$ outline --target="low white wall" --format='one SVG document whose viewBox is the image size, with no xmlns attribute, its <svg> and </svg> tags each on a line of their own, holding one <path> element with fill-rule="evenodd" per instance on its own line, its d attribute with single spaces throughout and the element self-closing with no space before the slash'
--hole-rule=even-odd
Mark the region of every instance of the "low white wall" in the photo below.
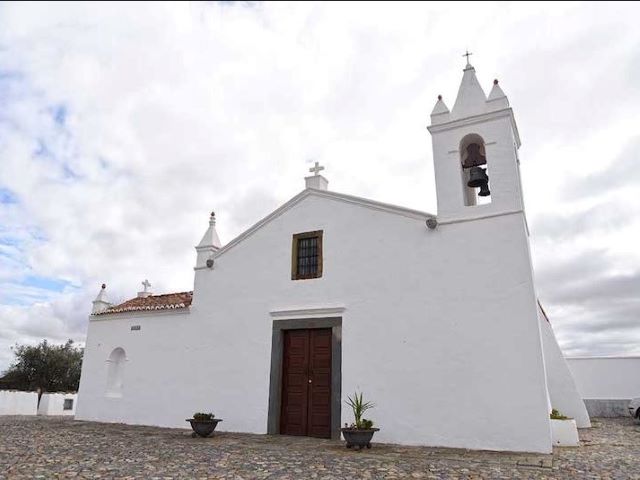
<svg viewBox="0 0 640 480">
<path fill-rule="evenodd" d="M 38 394 L 35 392 L 27 392 L 7 390 L 0 390 L 0 415 L 36 415 L 38 403 Z"/>
<path fill-rule="evenodd" d="M 584 399 L 622 399 L 627 400 L 633 398 L 640 397 L 640 357 L 568 357 L 567 361 L 580 395 Z"/>
<path fill-rule="evenodd" d="M 75 415 L 75 412 L 77 400 L 77 394 L 73 393 L 44 393 L 41 398 L 38 408 L 38 415 L 67 415 L 71 416 Z M 65 400 L 70 400 L 71 408 L 65 410 Z"/>
</svg>

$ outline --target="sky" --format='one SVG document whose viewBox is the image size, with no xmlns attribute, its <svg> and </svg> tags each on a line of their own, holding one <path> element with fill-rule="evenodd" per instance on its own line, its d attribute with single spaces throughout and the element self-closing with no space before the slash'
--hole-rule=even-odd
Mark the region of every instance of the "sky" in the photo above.
<svg viewBox="0 0 640 480">
<path fill-rule="evenodd" d="M 522 141 L 521 168 L 538 294 L 566 355 L 640 355 L 640 160 L 640 36 L 638 3 L 264 3 L 242 2 L 174 3 L 10 3 L 0 3 L 0 371 L 10 364 L 14 343 L 63 342 L 68 338 L 84 343 L 91 304 L 103 282 L 114 303 L 133 297 L 147 278 L 155 293 L 192 290 L 196 246 L 208 225 L 209 211 L 216 211 L 218 232 L 224 244 L 303 189 L 311 162 L 320 161 L 332 190 L 437 213 L 431 143 L 426 127 L 438 93 L 451 109 L 462 75 L 465 49 L 487 94 L 495 77 L 513 106 Z"/>
</svg>

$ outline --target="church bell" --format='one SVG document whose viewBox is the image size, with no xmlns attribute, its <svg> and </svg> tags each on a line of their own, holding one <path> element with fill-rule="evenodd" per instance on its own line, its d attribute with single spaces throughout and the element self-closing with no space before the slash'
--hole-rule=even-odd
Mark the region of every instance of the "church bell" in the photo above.
<svg viewBox="0 0 640 480">
<path fill-rule="evenodd" d="M 488 187 L 488 181 L 489 179 L 485 169 L 478 166 L 473 166 L 475 167 L 471 167 L 469 180 L 467 184 L 469 187 L 476 188 L 480 187 L 480 192 L 477 194 L 480 196 L 490 196 L 490 191 Z"/>
<path fill-rule="evenodd" d="M 482 197 L 490 196 L 490 191 L 488 187 L 488 184 L 484 183 L 486 184 L 481 185 L 478 195 Z"/>
</svg>

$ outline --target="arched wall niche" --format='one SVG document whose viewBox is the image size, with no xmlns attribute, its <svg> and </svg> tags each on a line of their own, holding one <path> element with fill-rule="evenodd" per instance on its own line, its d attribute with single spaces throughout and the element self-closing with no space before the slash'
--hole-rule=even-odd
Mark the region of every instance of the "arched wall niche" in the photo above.
<svg viewBox="0 0 640 480">
<path fill-rule="evenodd" d="M 112 351 L 107 360 L 107 374 L 105 395 L 111 397 L 121 397 L 123 388 L 124 378 L 124 373 L 126 358 L 126 354 L 123 348 L 117 347 Z"/>
</svg>

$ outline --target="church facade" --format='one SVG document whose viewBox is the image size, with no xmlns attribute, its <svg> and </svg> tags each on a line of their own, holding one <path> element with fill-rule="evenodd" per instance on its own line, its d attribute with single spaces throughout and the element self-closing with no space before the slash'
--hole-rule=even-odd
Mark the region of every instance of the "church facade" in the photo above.
<svg viewBox="0 0 640 480">
<path fill-rule="evenodd" d="M 146 291 L 119 306 L 107 303 L 104 287 L 96 299 L 89 324 L 76 419 L 180 427 L 195 411 L 212 411 L 223 420 L 221 430 L 339 438 L 341 426 L 354 420 L 344 399 L 358 390 L 377 405 L 370 415 L 379 429 L 375 441 L 462 448 L 550 453 L 552 444 L 549 414 L 553 407 L 576 419 L 579 427 L 589 426 L 589 419 L 536 294 L 520 179 L 518 152 L 520 139 L 512 109 L 496 80 L 487 98 L 472 68 L 468 63 L 452 110 L 439 97 L 428 126 L 432 139 L 438 207 L 437 215 L 330 191 L 316 164 L 303 191 L 224 246 L 217 237 L 214 215 L 197 250 L 194 291 L 155 296 Z"/>
</svg>

